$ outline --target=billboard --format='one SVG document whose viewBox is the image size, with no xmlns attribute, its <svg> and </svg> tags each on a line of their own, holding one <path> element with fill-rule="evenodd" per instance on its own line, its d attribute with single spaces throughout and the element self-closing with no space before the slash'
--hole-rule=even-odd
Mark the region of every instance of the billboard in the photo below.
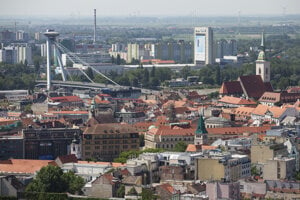
<svg viewBox="0 0 300 200">
<path fill-rule="evenodd" d="M 205 61 L 205 35 L 196 35 L 195 38 L 195 60 L 198 61 Z"/>
</svg>

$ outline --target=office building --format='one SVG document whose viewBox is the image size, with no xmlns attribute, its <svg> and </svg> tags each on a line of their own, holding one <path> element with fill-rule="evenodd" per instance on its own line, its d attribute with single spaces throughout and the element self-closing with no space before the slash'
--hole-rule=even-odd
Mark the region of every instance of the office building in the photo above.
<svg viewBox="0 0 300 200">
<path fill-rule="evenodd" d="M 82 159 L 91 159 L 93 158 L 98 160 L 107 161 L 113 161 L 113 159 L 118 157 L 120 153 L 124 151 L 135 150 L 139 150 L 139 136 L 138 131 L 129 125 L 123 124 L 105 123 L 107 124 L 97 124 L 93 126 L 88 127 L 83 134 L 82 147 Z"/>
<path fill-rule="evenodd" d="M 195 27 L 194 32 L 194 63 L 197 65 L 202 65 L 213 64 L 213 38 L 213 31 L 211 27 Z"/>
<path fill-rule="evenodd" d="M 78 128 L 49 128 L 43 127 L 38 129 L 33 127 L 29 127 L 22 130 L 23 137 L 24 143 L 24 159 L 41 159 L 45 160 L 46 159 L 50 160 L 54 159 L 59 156 L 63 155 L 67 155 L 70 150 L 70 146 L 73 140 L 75 135 L 81 135 L 81 130 Z"/>
</svg>

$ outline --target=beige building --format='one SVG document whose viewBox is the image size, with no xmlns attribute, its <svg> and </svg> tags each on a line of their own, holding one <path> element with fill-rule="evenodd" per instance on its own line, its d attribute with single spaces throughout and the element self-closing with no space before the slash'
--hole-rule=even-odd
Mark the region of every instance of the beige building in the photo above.
<svg viewBox="0 0 300 200">
<path fill-rule="evenodd" d="M 198 158 L 195 162 L 195 171 L 196 177 L 195 175 L 196 180 L 219 180 L 236 181 L 241 178 L 245 178 L 250 176 L 251 174 L 251 164 L 250 160 L 248 156 L 240 155 L 227 156 L 229 155 L 225 156 L 211 157 Z"/>
<path fill-rule="evenodd" d="M 194 135 L 195 129 L 189 128 L 178 128 L 178 129 L 170 127 L 162 127 L 158 128 L 154 127 L 149 127 L 149 130 L 146 132 L 145 137 L 145 148 L 160 148 L 172 150 L 175 146 L 177 143 L 181 141 L 186 143 L 187 144 L 193 144 L 194 142 Z"/>
<path fill-rule="evenodd" d="M 280 144 L 262 144 L 252 145 L 251 148 L 251 162 L 255 164 L 262 164 L 267 162 L 267 160 L 272 159 L 279 155 L 286 156 L 288 155 L 287 149 L 285 145 L 282 143 Z"/>
<path fill-rule="evenodd" d="M 294 177 L 294 176 L 296 172 L 296 165 L 295 158 L 289 158 L 285 157 L 281 158 L 276 157 L 276 158 L 268 160 L 264 166 L 263 178 L 266 180 L 270 180 L 287 179 L 289 180 Z"/>
<path fill-rule="evenodd" d="M 134 43 L 134 44 L 129 43 L 127 47 L 127 58 L 126 62 L 129 63 L 131 63 L 133 59 L 139 60 L 140 58 L 140 48 L 139 44 Z"/>
<path fill-rule="evenodd" d="M 123 124 L 111 123 L 109 124 L 99 124 L 92 126 L 88 127 L 83 134 L 82 149 L 82 158 L 83 160 L 92 158 L 103 161 L 111 161 L 115 158 L 119 156 L 120 153 L 124 151 L 135 150 L 139 150 L 139 135 L 136 129 L 129 125 Z"/>
</svg>

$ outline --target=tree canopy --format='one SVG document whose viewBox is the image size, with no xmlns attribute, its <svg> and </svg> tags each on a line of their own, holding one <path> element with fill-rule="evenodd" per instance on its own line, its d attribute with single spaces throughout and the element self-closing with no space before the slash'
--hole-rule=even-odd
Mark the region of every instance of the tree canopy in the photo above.
<svg viewBox="0 0 300 200">
<path fill-rule="evenodd" d="M 56 166 L 48 165 L 48 166 L 41 168 L 41 169 L 37 174 L 34 180 L 27 186 L 26 191 L 27 192 L 32 192 L 53 193 L 59 193 L 68 192 L 73 194 L 77 193 L 81 193 L 81 189 L 84 185 L 84 179 L 76 175 L 72 172 L 63 173 L 62 169 Z"/>
</svg>

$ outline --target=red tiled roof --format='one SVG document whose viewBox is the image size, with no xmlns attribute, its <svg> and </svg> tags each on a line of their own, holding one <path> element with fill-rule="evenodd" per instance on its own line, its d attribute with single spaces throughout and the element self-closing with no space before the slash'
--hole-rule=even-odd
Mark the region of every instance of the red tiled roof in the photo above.
<svg viewBox="0 0 300 200">
<path fill-rule="evenodd" d="M 223 82 L 223 83 L 219 91 L 220 94 L 228 94 L 226 95 L 235 94 L 242 94 L 243 92 L 243 90 L 239 81 L 232 81 L 228 82 Z"/>
<path fill-rule="evenodd" d="M 265 84 L 262 80 L 261 76 L 259 75 L 249 75 L 247 76 L 241 76 L 240 75 L 239 80 L 243 89 L 244 93 L 247 97 L 252 98 L 259 99 L 263 94 L 266 91 Z"/>
<path fill-rule="evenodd" d="M 220 134 L 239 135 L 245 133 L 265 133 L 266 131 L 271 129 L 271 126 L 264 126 L 260 127 L 231 127 L 213 128 L 207 128 L 208 134 Z"/>
<path fill-rule="evenodd" d="M 174 129 L 163 127 L 165 128 L 159 127 L 161 128 L 153 128 L 148 131 L 148 134 L 158 135 L 162 135 L 164 136 L 168 135 L 172 135 L 189 136 L 193 136 L 195 131 L 195 129 L 189 128 L 184 129 L 182 128 Z"/>
<path fill-rule="evenodd" d="M 50 100 L 54 102 L 75 102 L 82 101 L 82 99 L 77 96 L 63 96 L 59 97 L 51 97 Z"/>
<path fill-rule="evenodd" d="M 33 174 L 41 169 L 41 168 L 50 164 L 53 164 L 53 161 L 49 160 L 38 160 L 20 159 L 12 159 L 8 160 L 0 161 L 0 173 L 14 173 Z"/>
<path fill-rule="evenodd" d="M 83 134 L 108 134 L 125 133 L 135 133 L 138 131 L 132 126 L 127 124 L 111 123 L 105 123 L 101 124 L 97 124 L 87 128 L 86 129 Z"/>
<path fill-rule="evenodd" d="M 71 155 L 65 155 L 57 157 L 57 159 L 58 159 L 60 160 L 62 164 L 67 163 L 76 163 L 78 162 L 77 157 L 73 154 L 69 154 Z"/>
<path fill-rule="evenodd" d="M 290 93 L 300 93 L 300 86 L 294 86 L 296 87 L 291 87 L 287 89 L 287 92 Z"/>
<path fill-rule="evenodd" d="M 88 114 L 88 111 L 50 111 L 52 112 L 48 112 L 51 114 Z"/>
<path fill-rule="evenodd" d="M 172 186 L 168 183 L 164 183 L 166 184 L 163 184 L 156 187 L 159 187 L 172 194 L 175 194 L 180 192 L 176 190 L 175 190 L 173 186 Z"/>
<path fill-rule="evenodd" d="M 247 99 L 249 100 L 240 98 L 228 96 L 225 96 L 218 101 L 221 102 L 229 104 L 244 105 L 256 105 L 256 102 L 249 99 Z"/>
<path fill-rule="evenodd" d="M 80 164 L 84 164 L 99 165 L 111 165 L 111 166 L 116 168 L 121 167 L 123 167 L 127 165 L 125 164 L 114 162 L 98 162 L 88 161 L 84 161 L 78 160 L 79 165 Z"/>
<path fill-rule="evenodd" d="M 270 82 L 266 82 L 264 83 L 265 89 L 265 91 L 272 92 L 273 92 L 273 88 Z"/>
<path fill-rule="evenodd" d="M 95 103 L 98 104 L 109 104 L 112 102 L 105 100 L 101 100 L 97 98 L 95 98 Z"/>
<path fill-rule="evenodd" d="M 185 151 L 188 152 L 197 152 L 197 149 L 195 144 L 188 144 L 188 145 Z"/>
<path fill-rule="evenodd" d="M 253 110 L 252 114 L 257 115 L 261 115 L 261 116 L 265 115 L 266 112 L 269 111 L 272 113 L 274 118 L 278 118 L 284 113 L 287 108 L 286 107 L 282 107 L 281 109 L 281 107 L 273 106 L 272 107 L 265 105 L 260 104 Z"/>
<path fill-rule="evenodd" d="M 262 96 L 260 97 L 259 101 L 262 102 L 270 102 L 275 103 L 280 101 L 280 99 L 281 93 L 269 92 L 264 92 Z"/>
</svg>

